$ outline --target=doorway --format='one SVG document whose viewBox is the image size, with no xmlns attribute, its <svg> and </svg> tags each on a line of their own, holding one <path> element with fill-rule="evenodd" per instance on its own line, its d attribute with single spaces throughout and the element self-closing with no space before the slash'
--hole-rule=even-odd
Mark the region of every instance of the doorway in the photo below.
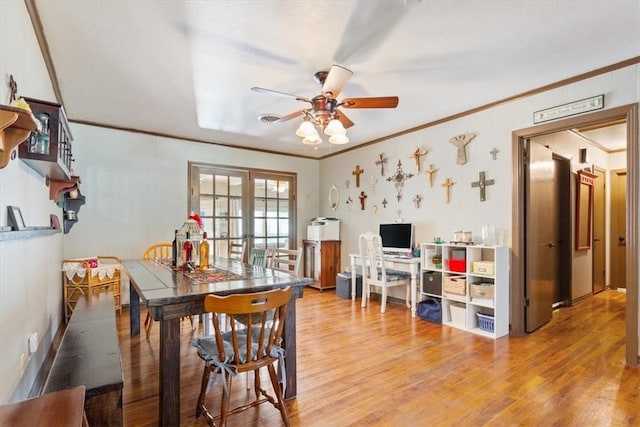
<svg viewBox="0 0 640 427">
<path fill-rule="evenodd" d="M 525 177 L 525 168 L 522 161 L 526 139 L 592 124 L 596 125 L 622 119 L 626 124 L 627 146 L 627 194 L 628 198 L 626 208 L 626 245 L 625 250 L 627 298 L 627 309 L 625 315 L 625 361 L 628 366 L 638 366 L 638 194 L 640 167 L 638 137 L 638 104 L 627 105 L 547 123 L 529 128 L 517 130 L 512 133 L 513 198 L 512 215 L 512 260 L 510 273 L 511 291 L 511 334 L 516 335 L 526 335 L 525 314 L 525 293 L 524 284 L 526 280 L 525 258 L 526 254 L 526 222 L 524 216 L 526 206 Z"/>
<path fill-rule="evenodd" d="M 606 174 L 604 169 L 594 166 L 592 171 L 596 177 L 594 181 L 593 229 L 592 250 L 592 293 L 596 294 L 605 290 L 607 273 L 606 262 L 606 242 L 607 238 L 606 231 Z"/>
<path fill-rule="evenodd" d="M 611 238 L 610 246 L 611 260 L 611 286 L 613 289 L 622 288 L 626 288 L 626 264 L 625 260 L 626 240 L 626 217 L 625 213 L 626 209 L 627 188 L 626 184 L 627 176 L 626 170 L 611 170 Z"/>
</svg>

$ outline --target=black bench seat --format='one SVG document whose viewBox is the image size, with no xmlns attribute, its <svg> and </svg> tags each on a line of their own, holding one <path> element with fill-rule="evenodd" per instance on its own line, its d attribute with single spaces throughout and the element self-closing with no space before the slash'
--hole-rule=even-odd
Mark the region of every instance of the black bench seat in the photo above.
<svg viewBox="0 0 640 427">
<path fill-rule="evenodd" d="M 81 385 L 85 385 L 85 411 L 90 426 L 119 426 L 123 425 L 122 408 L 123 372 L 115 318 L 115 305 L 112 293 L 101 293 L 88 298 L 80 297 L 68 324 L 44 387 L 45 393 L 71 388 Z"/>
</svg>

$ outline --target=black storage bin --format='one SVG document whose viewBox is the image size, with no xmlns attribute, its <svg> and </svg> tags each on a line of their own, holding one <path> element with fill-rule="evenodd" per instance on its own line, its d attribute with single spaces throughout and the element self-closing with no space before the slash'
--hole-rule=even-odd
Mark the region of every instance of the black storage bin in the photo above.
<svg viewBox="0 0 640 427">
<path fill-rule="evenodd" d="M 442 294 L 442 276 L 441 272 L 433 271 L 423 271 L 422 282 L 422 288 L 424 293 L 441 296 Z"/>
<path fill-rule="evenodd" d="M 340 298 L 347 299 L 351 299 L 351 272 L 345 272 L 337 273 L 336 280 L 336 296 Z M 362 295 L 362 275 L 357 272 L 356 279 L 356 297 L 360 298 Z"/>
<path fill-rule="evenodd" d="M 425 300 L 421 301 L 417 304 L 417 315 L 421 318 L 428 321 L 438 324 L 442 322 L 442 307 L 441 300 L 436 298 L 428 297 Z"/>
</svg>

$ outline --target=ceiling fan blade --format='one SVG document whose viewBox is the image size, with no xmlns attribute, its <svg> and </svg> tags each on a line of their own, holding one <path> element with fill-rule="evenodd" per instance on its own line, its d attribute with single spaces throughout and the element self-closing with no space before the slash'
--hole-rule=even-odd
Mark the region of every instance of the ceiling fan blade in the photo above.
<svg viewBox="0 0 640 427">
<path fill-rule="evenodd" d="M 305 111 L 307 110 L 300 110 L 295 112 L 294 112 L 284 116 L 280 117 L 276 122 L 284 122 L 305 114 Z"/>
<path fill-rule="evenodd" d="M 339 121 L 341 122 L 345 129 L 350 127 L 354 125 L 354 123 L 347 117 L 345 113 L 339 110 L 337 112 L 336 110 L 336 115 Z"/>
<path fill-rule="evenodd" d="M 269 89 L 258 87 L 252 87 L 251 90 L 257 92 L 270 94 L 274 94 L 280 96 L 291 98 L 295 98 L 297 100 L 311 103 L 310 99 L 300 96 Z"/>
<path fill-rule="evenodd" d="M 337 98 L 339 94 L 342 90 L 344 86 L 350 78 L 354 72 L 338 65 L 332 65 L 322 87 L 322 94 L 331 98 Z"/>
<path fill-rule="evenodd" d="M 345 108 L 396 108 L 398 104 L 399 100 L 397 96 L 390 96 L 388 97 L 378 97 L 356 98 L 347 98 L 343 100 L 339 105 Z"/>
</svg>

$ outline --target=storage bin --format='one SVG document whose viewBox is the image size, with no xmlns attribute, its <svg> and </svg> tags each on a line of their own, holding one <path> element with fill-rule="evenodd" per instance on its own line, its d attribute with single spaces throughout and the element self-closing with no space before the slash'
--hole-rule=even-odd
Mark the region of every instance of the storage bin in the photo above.
<svg viewBox="0 0 640 427">
<path fill-rule="evenodd" d="M 493 283 L 478 283 L 476 284 L 470 284 L 470 295 L 472 300 L 476 299 L 489 300 L 493 301 L 494 297 L 494 293 L 495 287 Z"/>
<path fill-rule="evenodd" d="M 476 261 L 472 263 L 472 272 L 475 273 L 490 275 L 493 275 L 495 270 L 494 267 L 494 262 L 492 261 Z"/>
<path fill-rule="evenodd" d="M 423 271 L 422 280 L 422 284 L 423 292 L 426 293 L 439 296 L 442 295 L 442 275 L 440 272 L 430 271 Z"/>
<path fill-rule="evenodd" d="M 465 316 L 466 312 L 466 308 L 464 304 L 455 302 L 449 302 L 449 310 L 452 327 L 453 326 L 460 328 L 465 328 L 466 326 Z"/>
<path fill-rule="evenodd" d="M 449 259 L 449 271 L 458 272 L 466 272 L 466 260 L 464 259 Z"/>
<path fill-rule="evenodd" d="M 466 280 L 464 276 L 445 276 L 443 280 L 443 291 L 445 295 L 450 294 L 460 295 L 462 296 L 466 295 Z"/>
<path fill-rule="evenodd" d="M 442 322 L 442 308 L 441 301 L 438 299 L 429 297 L 424 300 L 419 302 L 417 305 L 417 313 L 419 317 L 425 320 L 438 324 Z"/>
<path fill-rule="evenodd" d="M 477 313 L 478 323 L 479 329 L 480 329 L 487 332 L 493 333 L 494 331 L 494 317 L 489 315 L 486 315 L 481 313 Z"/>
<path fill-rule="evenodd" d="M 336 296 L 343 299 L 351 299 L 351 272 L 345 272 L 347 271 L 336 274 Z M 356 297 L 359 298 L 362 296 L 362 276 L 359 272 L 356 275 Z"/>
</svg>

